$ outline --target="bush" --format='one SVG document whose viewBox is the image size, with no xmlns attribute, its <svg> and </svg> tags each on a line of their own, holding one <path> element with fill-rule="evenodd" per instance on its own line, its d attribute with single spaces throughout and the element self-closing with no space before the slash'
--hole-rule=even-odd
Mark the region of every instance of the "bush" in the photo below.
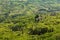
<svg viewBox="0 0 60 40">
<path fill-rule="evenodd" d="M 11 31 L 22 31 L 23 29 L 23 27 L 18 25 L 16 25 L 9 28 L 13 30 Z"/>
<path fill-rule="evenodd" d="M 53 28 L 49 29 L 46 27 L 42 28 L 35 28 L 34 31 L 31 27 L 29 30 L 29 34 L 32 35 L 41 35 L 46 33 L 53 32 L 55 30 Z"/>
</svg>

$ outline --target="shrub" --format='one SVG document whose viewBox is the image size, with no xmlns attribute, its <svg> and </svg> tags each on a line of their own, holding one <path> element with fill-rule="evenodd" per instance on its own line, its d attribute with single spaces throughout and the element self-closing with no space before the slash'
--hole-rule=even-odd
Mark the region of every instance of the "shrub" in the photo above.
<svg viewBox="0 0 60 40">
<path fill-rule="evenodd" d="M 33 28 L 32 30 L 31 28 L 29 34 L 34 35 L 38 35 L 45 34 L 47 32 L 48 28 L 37 28 L 33 30 Z"/>
<path fill-rule="evenodd" d="M 41 35 L 47 33 L 53 32 L 55 30 L 53 28 L 49 29 L 46 27 L 42 28 L 35 28 L 34 31 L 31 27 L 29 30 L 29 34 L 32 35 Z"/>
<path fill-rule="evenodd" d="M 13 30 L 11 31 L 22 31 L 23 29 L 23 27 L 18 25 L 15 26 L 13 26 L 9 28 Z"/>
</svg>

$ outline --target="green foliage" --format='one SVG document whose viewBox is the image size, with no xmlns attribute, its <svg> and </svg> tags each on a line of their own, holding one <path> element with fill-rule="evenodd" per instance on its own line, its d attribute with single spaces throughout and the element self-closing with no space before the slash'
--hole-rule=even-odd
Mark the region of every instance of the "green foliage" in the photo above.
<svg viewBox="0 0 60 40">
<path fill-rule="evenodd" d="M 60 0 L 48 0 L 50 1 L 46 0 L 26 0 L 20 1 L 16 0 L 18 1 L 14 0 L 0 0 L 0 40 L 60 40 L 60 11 L 59 13 L 60 9 Z M 38 15 L 37 19 L 38 18 L 40 18 L 38 22 L 36 22 L 37 20 L 35 22 L 36 15 Z"/>
</svg>

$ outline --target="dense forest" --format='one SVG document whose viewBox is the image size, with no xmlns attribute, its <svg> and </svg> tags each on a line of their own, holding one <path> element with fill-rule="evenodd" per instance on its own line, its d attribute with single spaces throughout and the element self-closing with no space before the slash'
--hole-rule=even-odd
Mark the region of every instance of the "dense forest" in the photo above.
<svg viewBox="0 0 60 40">
<path fill-rule="evenodd" d="M 60 0 L 0 0 L 0 40 L 60 40 Z"/>
</svg>

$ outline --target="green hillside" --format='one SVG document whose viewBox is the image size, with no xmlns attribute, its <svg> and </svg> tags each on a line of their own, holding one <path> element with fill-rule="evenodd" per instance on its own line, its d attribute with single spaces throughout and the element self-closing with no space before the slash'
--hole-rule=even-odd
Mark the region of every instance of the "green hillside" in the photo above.
<svg viewBox="0 0 60 40">
<path fill-rule="evenodd" d="M 60 40 L 60 0 L 0 0 L 0 40 Z"/>
</svg>

